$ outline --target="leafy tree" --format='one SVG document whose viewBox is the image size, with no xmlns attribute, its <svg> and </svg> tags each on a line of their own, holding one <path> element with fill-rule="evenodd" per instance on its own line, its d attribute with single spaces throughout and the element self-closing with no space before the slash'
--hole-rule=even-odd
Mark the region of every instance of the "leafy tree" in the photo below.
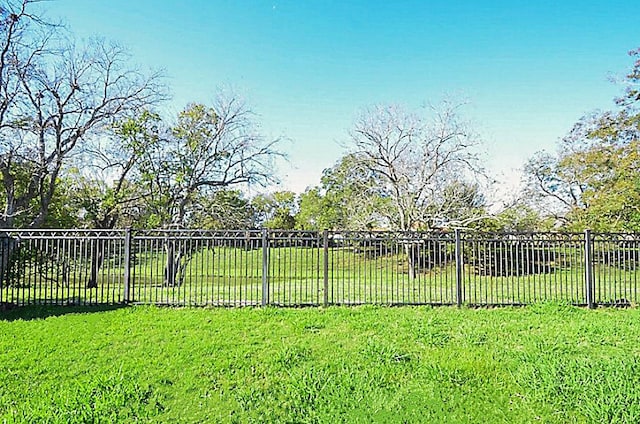
<svg viewBox="0 0 640 424">
<path fill-rule="evenodd" d="M 364 167 L 360 163 L 354 155 L 347 154 L 343 157 L 332 167 L 324 170 L 320 186 L 309 189 L 300 196 L 300 209 L 297 216 L 298 228 L 319 230 L 324 229 L 361 230 L 388 227 L 387 218 L 388 213 L 380 212 L 388 210 L 389 203 L 378 189 L 380 185 L 374 174 Z"/>
<path fill-rule="evenodd" d="M 153 226 L 175 227 L 180 228 L 198 224 L 193 220 L 194 208 L 198 199 L 214 196 L 217 191 L 229 188 L 256 184 L 263 186 L 275 180 L 273 160 L 282 154 L 276 149 L 279 139 L 267 141 L 259 132 L 251 111 L 243 101 L 233 94 L 229 96 L 220 91 L 212 106 L 197 104 L 188 105 L 178 116 L 175 125 L 165 127 L 157 138 L 157 142 L 144 151 L 140 166 L 143 182 L 148 193 L 147 202 L 149 209 L 149 224 Z"/>
<path fill-rule="evenodd" d="M 323 196 L 319 187 L 309 187 L 306 191 L 301 194 L 299 200 L 299 211 L 296 218 L 296 228 L 303 230 L 321 230 L 327 228 L 333 228 L 332 222 L 333 218 L 330 214 L 334 209 L 325 201 L 325 197 Z"/>
<path fill-rule="evenodd" d="M 536 205 L 542 210 L 562 221 L 566 229 L 579 230 L 589 228 L 599 231 L 640 231 L 640 113 L 640 99 L 638 95 L 638 88 L 640 81 L 640 67 L 639 50 L 630 53 L 634 60 L 633 70 L 627 75 L 625 93 L 616 100 L 618 110 L 595 113 L 584 117 L 575 124 L 572 131 L 561 141 L 558 154 L 540 153 L 530 160 L 526 167 L 526 193 L 529 198 L 537 200 Z"/>
<path fill-rule="evenodd" d="M 570 228 L 577 229 L 590 228 L 597 231 L 640 231 L 640 138 L 620 146 L 601 146 L 563 158 L 563 165 L 579 170 L 584 182 L 584 189 L 581 194 L 582 208 L 569 211 Z"/>
<path fill-rule="evenodd" d="M 474 229 L 486 232 L 501 233 L 520 233 L 546 231 L 552 231 L 555 221 L 551 218 L 542 216 L 540 212 L 525 202 L 519 200 L 505 207 L 490 218 L 479 221 L 474 225 Z"/>
<path fill-rule="evenodd" d="M 72 200 L 82 215 L 83 226 L 91 228 L 108 229 L 120 227 L 142 228 L 146 225 L 148 209 L 145 205 L 149 193 L 143 182 L 141 167 L 146 152 L 157 145 L 159 136 L 158 127 L 162 125 L 160 115 L 144 110 L 141 114 L 116 122 L 104 136 L 97 139 L 92 139 L 85 149 L 88 166 L 83 167 L 82 171 L 77 167 L 67 168 L 67 176 L 72 180 L 76 194 Z"/>
<path fill-rule="evenodd" d="M 194 201 L 194 209 L 192 214 L 193 226 L 205 229 L 223 230 L 244 229 L 256 228 L 256 214 L 250 200 L 246 199 L 241 190 L 225 189 L 221 189 L 208 196 L 201 196 Z"/>
<path fill-rule="evenodd" d="M 265 228 L 285 230 L 295 229 L 296 223 L 297 201 L 295 193 L 288 191 L 280 191 L 264 195 L 258 195 L 253 198 L 251 204 L 257 216 L 257 221 L 261 226 Z"/>
<path fill-rule="evenodd" d="M 152 142 L 142 151 L 139 161 L 140 185 L 144 194 L 144 221 L 147 227 L 181 228 L 200 227 L 202 218 L 215 219 L 215 213 L 209 214 L 203 209 L 208 206 L 213 213 L 212 201 L 218 200 L 224 203 L 216 205 L 220 219 L 220 208 L 230 201 L 241 208 L 241 199 L 227 196 L 219 192 L 255 184 L 264 185 L 275 180 L 273 160 L 282 154 L 276 149 L 278 139 L 267 141 L 259 132 L 251 111 L 244 102 L 235 95 L 219 92 L 212 106 L 200 104 L 191 104 L 178 114 L 176 122 L 172 125 L 158 125 L 156 129 L 157 136 L 151 137 Z M 193 253 L 192 244 L 169 241 L 165 245 L 167 261 L 165 268 L 165 284 L 171 286 L 179 284 L 184 268 Z M 209 220 L 212 226 L 230 222 L 218 219 L 218 223 Z"/>
</svg>

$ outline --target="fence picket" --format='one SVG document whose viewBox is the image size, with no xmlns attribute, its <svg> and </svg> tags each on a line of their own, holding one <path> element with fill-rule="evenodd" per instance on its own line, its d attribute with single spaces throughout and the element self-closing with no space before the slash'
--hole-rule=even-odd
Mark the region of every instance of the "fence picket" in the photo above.
<svg viewBox="0 0 640 424">
<path fill-rule="evenodd" d="M 262 295 L 261 304 L 264 308 L 269 302 L 269 243 L 268 230 L 263 228 L 262 233 Z"/>
<path fill-rule="evenodd" d="M 593 238 L 590 230 L 585 230 L 584 235 L 584 248 L 585 270 L 584 276 L 585 282 L 585 297 L 586 303 L 589 308 L 594 308 L 595 304 L 594 295 L 594 286 L 593 263 Z"/>
<path fill-rule="evenodd" d="M 462 306 L 464 301 L 463 294 L 463 280 L 464 262 L 462 249 L 461 236 L 461 232 L 458 228 L 455 231 L 455 257 L 456 279 L 456 303 L 458 307 Z"/>
</svg>

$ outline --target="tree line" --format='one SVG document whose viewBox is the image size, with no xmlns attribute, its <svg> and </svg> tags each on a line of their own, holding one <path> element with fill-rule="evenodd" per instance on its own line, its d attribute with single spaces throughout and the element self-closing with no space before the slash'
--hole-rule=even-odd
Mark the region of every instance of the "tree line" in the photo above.
<svg viewBox="0 0 640 424">
<path fill-rule="evenodd" d="M 634 61 L 614 110 L 595 112 L 580 119 L 559 143 L 557 153 L 541 152 L 529 159 L 524 168 L 523 189 L 510 204 L 495 209 L 487 199 L 493 182 L 482 167 L 482 139 L 464 117 L 464 103 L 450 99 L 415 111 L 396 105 L 378 105 L 361 110 L 346 138 L 344 154 L 333 166 L 324 171 L 319 184 L 298 195 L 284 190 L 248 197 L 246 187 L 270 187 L 278 180 L 274 162 L 284 156 L 279 138 L 264 137 L 255 113 L 240 96 L 229 90 L 219 90 L 210 104 L 190 103 L 174 116 L 166 116 L 159 112 L 170 96 L 163 73 L 136 68 L 124 47 L 100 38 L 80 43 L 65 26 L 46 21 L 37 0 L 0 0 L 0 228 L 187 228 L 240 229 L 266 227 L 276 229 L 419 230 L 473 228 L 495 231 L 571 230 L 640 231 L 640 160 L 638 148 L 640 141 L 640 49 L 629 53 Z"/>
</svg>

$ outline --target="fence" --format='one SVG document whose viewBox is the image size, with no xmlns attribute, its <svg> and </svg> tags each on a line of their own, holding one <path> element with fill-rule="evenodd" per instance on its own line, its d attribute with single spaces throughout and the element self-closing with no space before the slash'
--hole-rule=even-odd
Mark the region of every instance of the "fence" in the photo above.
<svg viewBox="0 0 640 424">
<path fill-rule="evenodd" d="M 638 302 L 640 272 L 640 234 L 544 233 L 522 234 L 489 234 L 459 231 L 446 233 L 255 231 L 184 231 L 6 230 L 0 233 L 0 303 L 27 304 L 117 304 L 218 305 L 222 306 L 267 305 L 299 306 L 307 305 L 363 304 L 498 305 L 519 305 L 551 300 L 593 307 L 599 304 L 631 305 Z"/>
</svg>

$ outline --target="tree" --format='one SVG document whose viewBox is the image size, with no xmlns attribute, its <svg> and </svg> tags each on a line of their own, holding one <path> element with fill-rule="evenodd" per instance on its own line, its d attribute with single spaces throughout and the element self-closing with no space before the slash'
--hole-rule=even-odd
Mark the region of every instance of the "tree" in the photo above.
<svg viewBox="0 0 640 424">
<path fill-rule="evenodd" d="M 252 185 L 264 186 L 276 180 L 273 162 L 275 158 L 283 155 L 276 149 L 280 139 L 266 140 L 258 131 L 252 112 L 242 100 L 234 94 L 219 92 L 212 107 L 201 104 L 190 104 L 179 114 L 175 125 L 164 129 L 158 138 L 156 144 L 145 151 L 141 164 L 143 179 L 149 193 L 149 206 L 152 212 L 152 225 L 159 226 L 181 228 L 198 225 L 193 219 L 193 204 L 199 196 L 210 196 L 222 189 Z"/>
<path fill-rule="evenodd" d="M 299 204 L 299 211 L 296 218 L 296 228 L 302 230 L 314 230 L 333 229 L 332 217 L 328 215 L 333 209 L 325 201 L 325 197 L 323 196 L 319 187 L 310 187 L 300 195 Z"/>
<path fill-rule="evenodd" d="M 563 223 L 566 229 L 577 230 L 588 228 L 600 231 L 640 231 L 640 98 L 637 91 L 640 81 L 640 68 L 639 49 L 629 52 L 635 59 L 631 72 L 627 75 L 624 95 L 615 100 L 618 106 L 616 110 L 593 113 L 582 118 L 576 123 L 568 135 L 561 140 L 557 155 L 542 152 L 530 159 L 525 169 L 526 194 L 531 198 L 538 200 L 537 205 L 543 205 L 542 210 L 553 215 Z"/>
<path fill-rule="evenodd" d="M 147 75 L 128 65 L 128 55 L 122 47 L 102 40 L 94 40 L 81 47 L 64 40 L 68 37 L 56 36 L 63 29 L 50 27 L 29 11 L 35 1 L 24 0 L 17 5 L 9 3 L 0 8 L 0 18 L 3 22 L 0 43 L 0 166 L 2 197 L 4 209 L 0 215 L 0 227 L 14 227 L 18 216 L 29 227 L 38 227 L 44 224 L 61 175 L 71 156 L 82 151 L 89 139 L 100 135 L 111 123 L 128 116 L 132 116 L 164 99 L 164 90 L 159 73 Z"/>
<path fill-rule="evenodd" d="M 359 167 L 367 171 L 379 185 L 368 190 L 375 190 L 381 196 L 390 200 L 392 206 L 388 220 L 392 230 L 408 231 L 421 227 L 430 228 L 435 220 L 441 221 L 450 218 L 442 215 L 442 203 L 445 198 L 443 188 L 454 182 L 473 177 L 480 173 L 479 159 L 475 149 L 479 144 L 479 139 L 471 130 L 469 125 L 460 118 L 459 114 L 462 104 L 444 102 L 440 107 L 431 109 L 433 115 L 427 120 L 396 106 L 376 107 L 364 111 L 356 122 L 351 134 L 351 151 Z"/>
<path fill-rule="evenodd" d="M 277 149 L 278 139 L 268 140 L 260 134 L 252 112 L 236 94 L 219 92 L 212 106 L 200 104 L 191 104 L 178 114 L 175 124 L 160 126 L 155 141 L 144 150 L 140 161 L 141 183 L 145 193 L 147 225 L 152 227 L 179 228 L 200 227 L 198 219 L 202 217 L 202 207 L 197 203 L 203 199 L 224 199 L 224 195 L 218 198 L 217 193 L 222 190 L 253 185 L 263 186 L 276 180 L 273 162 L 275 158 L 282 155 Z M 169 241 L 165 244 L 167 260 L 165 270 L 166 284 L 172 286 L 179 282 L 181 271 L 192 254 L 188 244 Z"/>
<path fill-rule="evenodd" d="M 49 225 L 52 215 L 62 211 L 56 201 L 63 200 L 61 182 L 69 182 L 63 175 L 72 158 L 79 161 L 91 139 L 104 135 L 106 129 L 116 121 L 133 116 L 165 99 L 165 92 L 160 73 L 144 74 L 128 64 L 129 55 L 121 46 L 101 40 L 93 40 L 83 45 L 74 44 L 73 38 L 64 28 L 46 23 L 35 11 L 37 0 L 7 1 L 0 2 L 0 200 L 3 206 L 0 216 L 0 228 L 28 227 L 35 228 Z M 95 287 L 97 270 L 102 259 L 101 252 L 91 252 L 92 274 L 88 287 Z M 6 263 L 11 253 L 8 249 L 3 253 L 2 264 Z"/>
<path fill-rule="evenodd" d="M 241 190 L 233 189 L 221 189 L 208 196 L 201 196 L 194 201 L 193 220 L 199 227 L 204 229 L 225 230 L 242 230 L 251 229 L 256 227 L 256 215 L 250 200 L 245 197 Z"/>
<path fill-rule="evenodd" d="M 262 195 L 257 195 L 252 199 L 251 204 L 255 212 L 257 218 L 256 220 L 259 225 L 265 228 L 284 230 L 291 230 L 295 228 L 296 224 L 296 215 L 298 206 L 296 196 L 296 194 L 290 191 L 279 191 L 273 193 Z"/>
<path fill-rule="evenodd" d="M 82 216 L 83 226 L 90 228 L 111 229 L 118 227 L 144 228 L 146 221 L 145 215 L 148 210 L 145 206 L 148 193 L 142 183 L 141 164 L 146 152 L 158 143 L 158 128 L 162 123 L 159 115 L 146 110 L 136 116 L 127 118 L 112 125 L 103 137 L 91 139 L 84 150 L 87 157 L 87 164 L 82 171 L 76 167 L 67 168 L 66 177 L 71 180 L 76 193 L 72 201 Z"/>
<path fill-rule="evenodd" d="M 497 212 L 493 214 L 492 218 L 478 222 L 474 229 L 486 232 L 497 233 L 527 233 L 545 231 L 552 231 L 555 220 L 542 216 L 540 212 L 522 200 L 518 199 L 511 204 L 507 205 Z"/>
<path fill-rule="evenodd" d="M 582 194 L 586 187 L 584 183 L 578 180 L 578 176 L 572 168 L 564 167 L 565 163 L 557 157 L 546 152 L 539 152 L 527 161 L 524 168 L 524 196 L 534 208 L 560 222 L 567 223 L 569 214 L 584 207 Z"/>
<path fill-rule="evenodd" d="M 389 201 L 390 207 L 379 211 L 386 219 L 391 229 L 407 232 L 421 228 L 430 228 L 453 218 L 446 206 L 457 193 L 464 195 L 465 190 L 445 192 L 444 187 L 452 187 L 453 183 L 473 178 L 480 173 L 479 159 L 475 148 L 479 146 L 480 140 L 471 130 L 470 125 L 460 118 L 461 103 L 443 102 L 441 106 L 431 108 L 432 115 L 427 119 L 396 106 L 378 106 L 365 110 L 357 120 L 351 133 L 350 150 L 356 164 L 370 180 L 375 182 L 360 193 L 365 198 L 373 194 Z M 407 245 L 410 275 L 415 278 L 415 266 L 411 248 Z"/>
<path fill-rule="evenodd" d="M 435 195 L 435 200 L 428 209 L 428 213 L 432 216 L 431 227 L 439 227 L 445 229 L 451 229 L 483 226 L 484 221 L 491 217 L 486 211 L 486 200 L 478 183 L 474 182 L 460 181 L 454 180 L 441 187 L 440 193 Z"/>
<path fill-rule="evenodd" d="M 389 201 L 383 197 L 379 189 L 380 185 L 374 174 L 360 164 L 359 160 L 353 155 L 348 154 L 343 157 L 332 167 L 324 170 L 321 179 L 321 185 L 308 190 L 300 196 L 297 224 L 298 228 L 320 230 L 325 229 L 360 230 L 389 227 L 385 216 L 390 214 L 380 212 L 389 210 Z"/>
</svg>

